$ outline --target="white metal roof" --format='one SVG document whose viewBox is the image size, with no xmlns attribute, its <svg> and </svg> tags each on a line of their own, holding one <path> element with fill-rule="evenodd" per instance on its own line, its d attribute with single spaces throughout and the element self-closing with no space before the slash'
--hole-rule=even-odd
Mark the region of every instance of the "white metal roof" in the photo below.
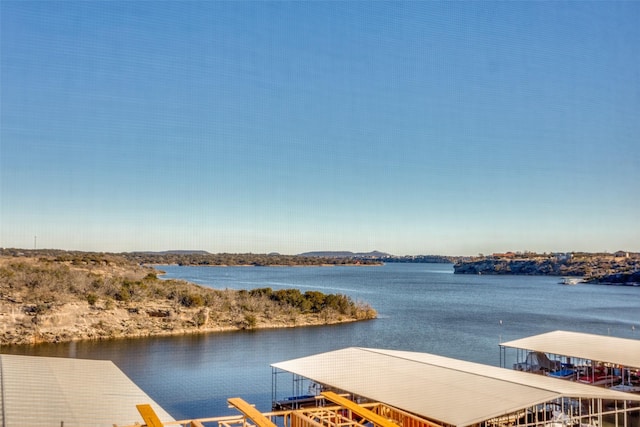
<svg viewBox="0 0 640 427">
<path fill-rule="evenodd" d="M 0 354 L 0 425 L 7 427 L 19 427 L 60 426 L 62 422 L 65 427 L 111 427 L 115 424 L 128 425 L 143 421 L 136 408 L 135 404 L 150 403 L 162 421 L 175 421 L 172 417 L 139 388 L 111 361 L 106 361 L 45 357 L 24 356 Z"/>
<path fill-rule="evenodd" d="M 628 367 L 640 368 L 640 340 L 628 339 L 583 333 L 563 331 L 555 331 L 503 343 L 499 346 L 524 349 L 552 354 L 561 355 L 596 361 L 611 363 Z"/>
<path fill-rule="evenodd" d="M 566 396 L 640 401 L 640 395 L 633 395 L 557 379 L 423 353 L 363 348 L 347 348 L 335 351 L 273 364 L 273 367 L 297 374 L 323 384 L 396 407 L 425 417 L 456 426 L 466 426 L 537 404 Z"/>
</svg>

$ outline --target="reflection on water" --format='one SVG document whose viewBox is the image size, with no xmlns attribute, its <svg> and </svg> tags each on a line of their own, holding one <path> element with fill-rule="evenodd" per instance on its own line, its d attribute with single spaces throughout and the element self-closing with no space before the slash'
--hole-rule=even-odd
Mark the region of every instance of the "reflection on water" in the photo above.
<svg viewBox="0 0 640 427">
<path fill-rule="evenodd" d="M 382 267 L 281 268 L 225 268 L 164 266 L 168 277 L 177 277 L 220 288 L 247 289 L 258 287 L 316 289 L 328 293 L 343 293 L 353 298 L 371 303 L 380 315 L 376 320 L 342 325 L 272 330 L 232 332 L 184 336 L 3 347 L 0 351 L 8 353 L 111 360 L 154 399 L 176 418 L 205 417 L 235 413 L 225 404 L 228 397 L 240 396 L 264 411 L 271 409 L 271 363 L 351 346 L 373 347 L 427 352 L 494 365 L 500 364 L 498 342 L 559 329 L 640 339 L 640 288 L 587 285 L 561 286 L 554 277 L 475 276 L 451 274 L 450 266 L 434 264 L 390 264 Z"/>
</svg>

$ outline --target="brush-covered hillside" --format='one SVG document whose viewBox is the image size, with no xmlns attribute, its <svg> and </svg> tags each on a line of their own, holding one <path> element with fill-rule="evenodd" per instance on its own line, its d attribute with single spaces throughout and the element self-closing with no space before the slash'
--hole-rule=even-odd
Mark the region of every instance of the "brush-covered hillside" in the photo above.
<svg viewBox="0 0 640 427">
<path fill-rule="evenodd" d="M 157 277 L 158 271 L 150 267 L 144 267 L 119 255 L 95 253 L 57 252 L 53 255 L 21 254 L 8 255 L 5 251 L 0 257 L 0 345 L 17 344 L 178 334 L 262 328 L 290 327 L 339 323 L 376 318 L 376 311 L 366 304 L 354 302 L 348 296 L 309 291 L 303 293 L 296 289 L 276 290 L 265 288 L 238 291 L 207 288 L 179 280 L 163 280 Z"/>
</svg>

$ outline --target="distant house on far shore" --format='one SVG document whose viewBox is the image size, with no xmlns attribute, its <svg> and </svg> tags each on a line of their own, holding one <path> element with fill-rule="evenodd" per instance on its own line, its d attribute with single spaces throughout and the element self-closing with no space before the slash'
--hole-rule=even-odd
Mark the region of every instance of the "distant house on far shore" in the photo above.
<svg viewBox="0 0 640 427">
<path fill-rule="evenodd" d="M 572 254 L 570 253 L 554 253 L 554 256 L 558 262 L 563 262 L 568 261 L 572 258 Z"/>
<path fill-rule="evenodd" d="M 514 259 L 516 256 L 517 255 L 513 252 L 509 251 L 510 252 L 502 253 L 496 253 L 492 254 L 492 257 L 496 259 L 506 258 L 510 259 Z"/>
</svg>

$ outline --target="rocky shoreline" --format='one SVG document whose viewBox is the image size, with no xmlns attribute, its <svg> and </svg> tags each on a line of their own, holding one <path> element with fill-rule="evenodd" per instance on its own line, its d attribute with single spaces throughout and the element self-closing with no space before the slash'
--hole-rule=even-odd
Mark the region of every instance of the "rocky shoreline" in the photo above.
<svg viewBox="0 0 640 427">
<path fill-rule="evenodd" d="M 301 315 L 294 318 L 276 320 L 269 322 L 262 322 L 253 326 L 231 319 L 220 321 L 209 321 L 210 312 L 193 309 L 180 309 L 156 304 L 132 305 L 107 309 L 102 307 L 92 308 L 80 303 L 72 303 L 57 307 L 50 313 L 42 315 L 33 314 L 19 305 L 12 305 L 2 302 L 1 306 L 0 323 L 2 327 L 0 334 L 0 345 L 16 345 L 65 342 L 87 340 L 96 340 L 196 334 L 254 329 L 286 328 L 344 323 L 360 320 L 353 318 L 328 319 L 317 316 Z M 197 317 L 206 319 L 202 325 L 196 321 Z"/>
<path fill-rule="evenodd" d="M 608 285 L 635 286 L 640 286 L 640 271 L 635 271 L 631 272 L 627 272 L 617 273 L 606 275 L 600 277 L 596 277 L 584 280 L 585 283 Z"/>
<path fill-rule="evenodd" d="M 640 283 L 640 254 L 619 253 L 613 254 L 556 254 L 548 255 L 507 253 L 459 261 L 454 266 L 454 274 L 468 274 L 517 275 L 544 275 L 581 277 L 584 283 L 628 285 L 635 286 Z"/>
</svg>

